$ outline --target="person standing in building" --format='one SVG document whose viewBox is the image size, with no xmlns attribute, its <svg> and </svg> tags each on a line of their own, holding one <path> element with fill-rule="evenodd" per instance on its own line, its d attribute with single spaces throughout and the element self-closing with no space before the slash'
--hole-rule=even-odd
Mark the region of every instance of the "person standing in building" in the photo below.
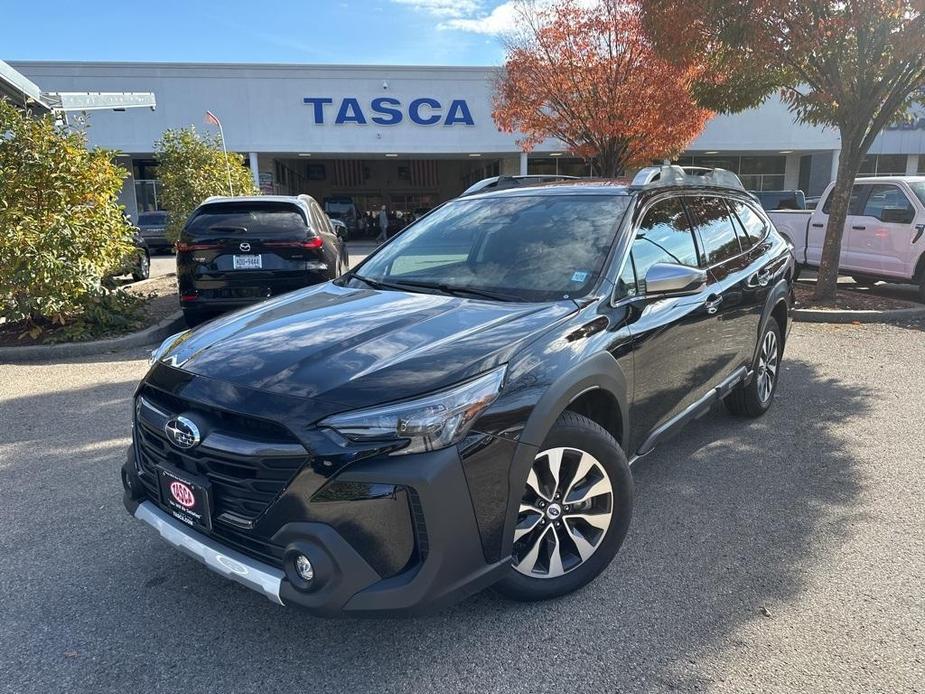
<svg viewBox="0 0 925 694">
<path fill-rule="evenodd" d="M 378 221 L 380 232 L 377 237 L 376 241 L 381 243 L 387 241 L 387 233 L 389 225 L 389 220 L 386 205 L 382 205 L 378 215 Z"/>
</svg>

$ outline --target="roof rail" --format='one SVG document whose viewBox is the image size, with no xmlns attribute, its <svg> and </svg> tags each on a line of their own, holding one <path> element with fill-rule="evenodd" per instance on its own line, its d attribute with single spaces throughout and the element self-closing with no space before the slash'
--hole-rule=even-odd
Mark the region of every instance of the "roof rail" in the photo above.
<svg viewBox="0 0 925 694">
<path fill-rule="evenodd" d="M 693 167 L 683 167 L 675 165 L 646 167 L 642 169 L 634 176 L 631 186 L 635 188 L 650 187 L 703 185 L 735 188 L 744 190 L 744 186 L 738 176 L 734 173 L 725 169 L 717 168 Z"/>
</svg>

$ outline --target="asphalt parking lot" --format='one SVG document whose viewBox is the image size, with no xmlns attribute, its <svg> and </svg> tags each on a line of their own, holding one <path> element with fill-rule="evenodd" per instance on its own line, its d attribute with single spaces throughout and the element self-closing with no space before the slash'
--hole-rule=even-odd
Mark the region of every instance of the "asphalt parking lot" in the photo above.
<svg viewBox="0 0 925 694">
<path fill-rule="evenodd" d="M 348 692 L 539 692 L 922 692 L 925 675 L 925 433 L 922 426 L 925 385 L 925 325 L 832 326 L 797 324 L 792 333 L 776 405 L 764 419 L 743 424 L 715 410 L 634 467 L 637 507 L 624 550 L 601 578 L 577 594 L 546 604 L 516 605 L 487 592 L 430 617 L 398 620 L 323 620 L 272 604 L 172 550 L 123 511 L 118 472 L 129 436 L 131 390 L 147 368 L 144 350 L 46 365 L 0 365 L 0 692 L 252 692 L 289 691 Z"/>
</svg>

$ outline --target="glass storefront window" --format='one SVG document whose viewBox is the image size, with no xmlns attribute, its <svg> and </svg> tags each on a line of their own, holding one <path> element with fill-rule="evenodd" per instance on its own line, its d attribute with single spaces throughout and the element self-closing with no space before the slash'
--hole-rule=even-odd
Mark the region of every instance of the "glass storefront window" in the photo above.
<svg viewBox="0 0 925 694">
<path fill-rule="evenodd" d="M 907 158 L 907 154 L 875 154 L 866 156 L 859 171 L 859 175 L 864 176 L 874 176 L 905 175 L 906 170 Z"/>
</svg>

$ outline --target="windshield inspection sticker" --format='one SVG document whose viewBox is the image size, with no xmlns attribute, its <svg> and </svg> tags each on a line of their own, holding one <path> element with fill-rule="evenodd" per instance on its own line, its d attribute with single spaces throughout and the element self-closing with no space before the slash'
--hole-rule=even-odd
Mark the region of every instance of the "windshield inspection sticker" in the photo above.
<svg viewBox="0 0 925 694">
<path fill-rule="evenodd" d="M 584 283 L 587 279 L 590 273 L 582 271 L 577 271 L 573 273 L 571 278 L 571 282 L 578 283 Z"/>
</svg>

